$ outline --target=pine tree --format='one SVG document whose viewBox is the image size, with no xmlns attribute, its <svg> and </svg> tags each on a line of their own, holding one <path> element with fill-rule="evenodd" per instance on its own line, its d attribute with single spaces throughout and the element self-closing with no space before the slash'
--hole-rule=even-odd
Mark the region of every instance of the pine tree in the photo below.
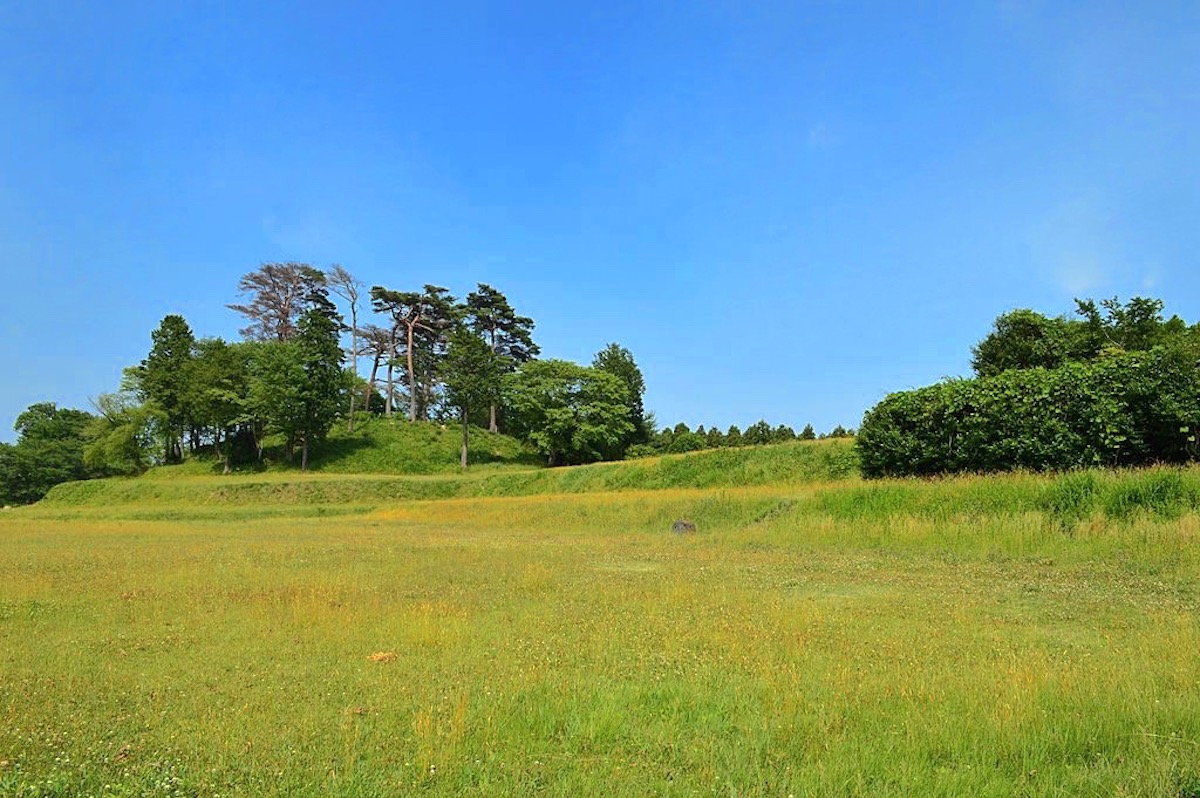
<svg viewBox="0 0 1200 798">
<path fill-rule="evenodd" d="M 131 370 L 141 399 L 154 403 L 164 416 L 164 462 L 179 462 L 183 456 L 183 437 L 192 420 L 189 406 L 191 399 L 190 371 L 196 342 L 193 332 L 183 317 L 174 313 L 164 317 L 159 326 L 152 334 L 152 348 L 144 361 L 137 367 Z"/>
<path fill-rule="evenodd" d="M 478 291 L 468 294 L 465 310 L 468 322 L 473 330 L 484 337 L 494 355 L 501 358 L 510 372 L 521 364 L 536 358 L 541 349 L 532 341 L 533 319 L 516 314 L 503 293 L 486 284 L 478 283 Z M 497 405 L 493 400 L 489 407 L 489 431 L 498 432 Z"/>
</svg>

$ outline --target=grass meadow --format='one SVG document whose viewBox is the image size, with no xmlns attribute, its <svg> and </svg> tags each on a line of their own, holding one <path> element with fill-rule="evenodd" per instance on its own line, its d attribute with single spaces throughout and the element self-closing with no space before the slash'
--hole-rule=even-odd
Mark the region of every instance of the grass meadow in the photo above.
<svg viewBox="0 0 1200 798">
<path fill-rule="evenodd" d="M 215 493 L 211 478 L 164 480 L 138 501 L 124 488 L 66 488 L 39 506 L 0 513 L 0 795 L 336 795 L 1191 796 L 1200 796 L 1200 471 L 1089 472 L 1054 478 L 1029 475 L 873 483 L 809 474 L 740 488 L 701 475 L 650 491 L 581 470 L 557 477 L 556 492 L 505 496 L 473 476 L 442 497 L 397 498 L 372 483 L 338 476 L 275 481 L 235 476 L 226 485 L 267 484 L 254 503 Z M 697 535 L 672 536 L 669 524 L 681 516 L 696 522 Z M 327 493 L 295 492 L 312 481 L 348 483 Z"/>
</svg>

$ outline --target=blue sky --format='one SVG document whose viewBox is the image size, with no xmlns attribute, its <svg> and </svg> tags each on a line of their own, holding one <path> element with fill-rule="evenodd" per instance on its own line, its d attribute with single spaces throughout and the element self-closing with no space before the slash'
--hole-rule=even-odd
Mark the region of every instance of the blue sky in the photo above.
<svg viewBox="0 0 1200 798">
<path fill-rule="evenodd" d="M 89 397 L 116 389 L 121 370 L 144 357 L 161 316 L 182 312 L 198 334 L 236 338 L 240 319 L 228 309 L 239 277 L 267 261 L 340 262 L 365 282 L 404 290 L 435 282 L 462 296 L 484 281 L 504 290 L 519 311 L 534 318 L 544 355 L 586 362 L 610 340 L 629 347 L 647 377 L 646 403 L 662 423 L 857 426 L 863 412 L 886 393 L 969 372 L 969 350 L 999 313 L 1017 307 L 1069 313 L 1073 296 L 1156 295 L 1191 323 L 1200 319 L 1200 6 L 1193 2 L 1002 2 L 376 3 L 111 3 L 8 0 L 0 9 L 0 438 L 23 407 L 40 400 L 87 408 Z"/>
</svg>

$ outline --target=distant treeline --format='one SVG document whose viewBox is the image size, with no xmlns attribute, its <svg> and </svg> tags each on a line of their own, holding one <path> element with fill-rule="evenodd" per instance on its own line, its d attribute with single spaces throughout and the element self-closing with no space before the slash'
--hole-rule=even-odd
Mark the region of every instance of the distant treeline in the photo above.
<svg viewBox="0 0 1200 798">
<path fill-rule="evenodd" d="M 812 425 L 807 423 L 798 434 L 792 427 L 785 425 L 772 426 L 763 419 L 750 425 L 743 431 L 736 425 L 731 425 L 726 432 L 715 426 L 707 428 L 701 424 L 693 431 L 684 422 L 672 427 L 666 427 L 652 435 L 649 442 L 631 447 L 627 453 L 628 457 L 650 456 L 669 453 L 681 453 L 706 449 L 746 446 L 753 446 L 793 441 L 851 437 L 855 432 L 838 425 L 826 433 L 816 433 Z"/>
<path fill-rule="evenodd" d="M 1025 308 L 999 316 L 990 334 L 973 348 L 974 379 L 951 380 L 916 390 L 891 394 L 865 415 L 857 439 L 863 474 L 869 477 L 1014 470 L 1062 470 L 1092 466 L 1132 466 L 1163 462 L 1179 463 L 1197 460 L 1197 428 L 1200 424 L 1200 324 L 1189 325 L 1177 316 L 1164 320 L 1162 300 L 1135 298 L 1125 304 L 1114 298 L 1100 302 L 1076 300 L 1078 318 L 1050 318 Z"/>
</svg>

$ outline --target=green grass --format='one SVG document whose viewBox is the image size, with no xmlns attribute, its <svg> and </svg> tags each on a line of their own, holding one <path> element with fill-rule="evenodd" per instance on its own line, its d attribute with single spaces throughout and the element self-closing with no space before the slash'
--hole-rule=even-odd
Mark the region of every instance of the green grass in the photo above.
<svg viewBox="0 0 1200 798">
<path fill-rule="evenodd" d="M 185 465 L 157 469 L 143 476 L 62 484 L 52 489 L 42 504 L 62 508 L 125 504 L 213 505 L 218 504 L 355 504 L 378 505 L 407 500 L 479 496 L 503 496 L 680 488 L 713 488 L 778 484 L 782 485 L 805 484 L 845 478 L 855 473 L 856 461 L 852 444 L 838 440 L 719 450 L 570 468 L 471 467 L 465 472 L 414 475 L 317 473 L 305 474 L 289 471 L 228 475 L 198 474 Z"/>
<path fill-rule="evenodd" d="M 721 452 L 586 468 L 411 478 L 280 474 L 81 483 L 52 503 L 0 513 L 0 795 L 482 795 L 1192 796 L 1200 785 L 1200 518 L 1193 503 L 1198 471 L 1172 469 L 869 483 L 831 473 L 822 444 L 743 451 L 741 464 Z M 374 485 L 435 485 L 446 495 L 390 499 Z M 697 535 L 669 534 L 679 516 L 696 521 Z M 112 485 L 144 491 L 114 498 Z M 503 489 L 539 495 L 486 495 Z"/>
<path fill-rule="evenodd" d="M 425 422 L 410 423 L 399 418 L 392 419 L 364 416 L 358 418 L 354 432 L 348 432 L 341 421 L 333 427 L 327 440 L 315 447 L 311 455 L 310 470 L 319 473 L 362 474 L 372 473 L 399 474 L 457 473 L 460 469 L 461 427 Z M 494 469 L 508 467 L 530 468 L 541 464 L 539 456 L 514 438 L 472 427 L 469 438 L 469 463 L 476 469 Z M 287 459 L 282 439 L 267 438 L 264 462 L 241 465 L 236 470 L 241 473 L 300 473 L 300 452 L 295 452 L 291 460 Z M 184 463 L 152 469 L 148 476 L 154 479 L 161 479 L 221 474 L 224 465 L 212 454 L 193 457 Z"/>
</svg>

